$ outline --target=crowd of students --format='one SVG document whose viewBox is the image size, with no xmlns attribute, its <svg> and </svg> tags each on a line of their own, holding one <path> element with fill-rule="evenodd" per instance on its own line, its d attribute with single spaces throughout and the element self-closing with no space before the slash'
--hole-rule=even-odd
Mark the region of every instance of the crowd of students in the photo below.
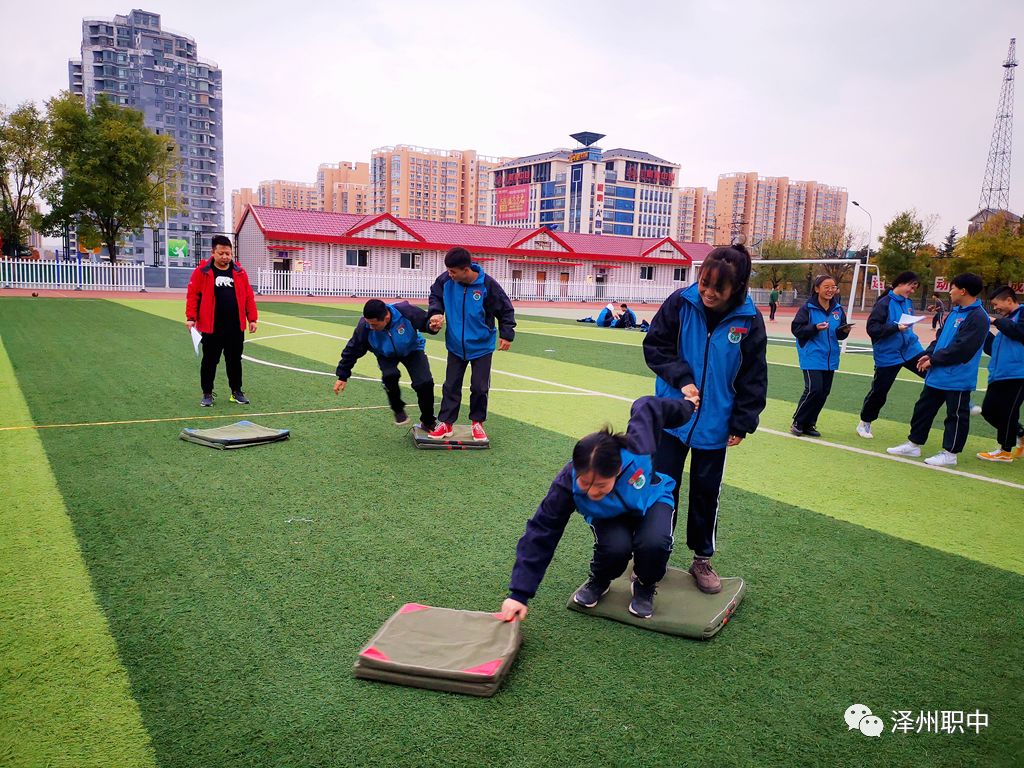
<svg viewBox="0 0 1024 768">
<path fill-rule="evenodd" d="M 643 342 L 643 360 L 655 375 L 654 394 L 634 401 L 626 433 L 602 430 L 580 439 L 519 539 L 509 589 L 500 613 L 505 620 L 523 619 L 574 511 L 593 529 L 594 545 L 589 578 L 572 599 L 592 608 L 633 561 L 631 613 L 644 619 L 653 615 L 655 594 L 673 548 L 684 468 L 689 460 L 686 512 L 686 546 L 694 553 L 689 570 L 701 592 L 721 592 L 721 581 L 712 566 L 727 452 L 756 430 L 767 401 L 767 338 L 764 319 L 749 295 L 752 261 L 743 245 L 714 248 L 704 262 L 697 282 L 670 295 L 655 314 Z M 983 352 L 990 355 L 989 382 L 980 414 L 997 429 L 999 447 L 977 457 L 1005 463 L 1024 454 L 1020 409 L 1024 398 L 1024 311 L 1010 287 L 1000 287 L 989 296 L 997 317 L 990 318 L 981 304 L 982 280 L 973 273 L 953 278 L 949 313 L 937 326 L 938 336 L 925 350 L 916 335 L 910 297 L 920 285 L 915 273 L 903 272 L 874 307 L 866 323 L 876 367 L 856 432 L 867 440 L 901 367 L 924 379 L 906 443 L 887 450 L 895 456 L 919 456 L 939 408 L 946 406 L 942 451 L 925 461 L 936 466 L 954 466 L 968 436 L 971 402 Z M 485 440 L 492 353 L 509 349 L 515 337 L 515 312 L 503 288 L 460 246 L 444 255 L 445 271 L 432 284 L 427 311 L 403 302 L 368 301 L 336 368 L 335 394 L 343 393 L 357 359 L 372 351 L 397 425 L 410 423 L 399 389 L 400 365 L 405 366 L 417 397 L 421 426 L 432 440 L 448 439 L 459 416 L 466 368 L 471 368 L 469 416 L 473 440 Z M 187 325 L 201 332 L 204 351 L 201 378 L 204 406 L 213 405 L 212 381 L 221 353 L 225 356 L 233 401 L 248 403 L 241 389 L 241 350 L 244 331 L 256 332 L 256 306 L 244 270 L 231 260 L 230 241 L 214 238 L 214 256 L 194 271 L 186 300 Z M 805 384 L 790 430 L 796 436 L 821 436 L 817 424 L 840 362 L 841 344 L 852 328 L 837 297 L 837 281 L 824 275 L 814 279 L 812 295 L 791 321 Z M 423 336 L 445 328 L 446 370 L 439 413 L 434 416 L 434 386 Z M 609 305 L 598 318 L 637 323 L 629 307 Z"/>
</svg>

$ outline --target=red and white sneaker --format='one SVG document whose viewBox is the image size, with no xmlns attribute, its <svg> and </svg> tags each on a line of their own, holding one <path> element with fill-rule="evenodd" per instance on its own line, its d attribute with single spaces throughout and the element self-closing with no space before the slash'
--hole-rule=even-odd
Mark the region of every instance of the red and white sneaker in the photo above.
<svg viewBox="0 0 1024 768">
<path fill-rule="evenodd" d="M 474 421 L 472 424 L 472 436 L 475 441 L 486 441 L 488 438 L 483 426 L 481 422 Z"/>
<path fill-rule="evenodd" d="M 435 440 L 442 440 L 450 437 L 453 433 L 452 425 L 444 422 L 438 421 L 434 429 L 427 433 L 427 438 Z"/>
</svg>

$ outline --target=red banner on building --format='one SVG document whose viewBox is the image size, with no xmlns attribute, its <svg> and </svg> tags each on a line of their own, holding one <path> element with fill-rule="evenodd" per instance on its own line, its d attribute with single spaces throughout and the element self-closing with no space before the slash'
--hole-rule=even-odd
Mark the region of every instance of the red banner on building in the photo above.
<svg viewBox="0 0 1024 768">
<path fill-rule="evenodd" d="M 495 221 L 500 222 L 516 221 L 528 218 L 529 214 L 529 198 L 530 186 L 526 184 L 496 189 L 495 208 Z"/>
</svg>

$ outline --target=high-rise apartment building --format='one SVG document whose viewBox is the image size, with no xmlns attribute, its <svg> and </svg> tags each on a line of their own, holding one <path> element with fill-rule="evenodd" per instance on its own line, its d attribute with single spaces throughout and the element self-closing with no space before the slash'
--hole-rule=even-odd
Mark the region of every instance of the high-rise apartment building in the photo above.
<svg viewBox="0 0 1024 768">
<path fill-rule="evenodd" d="M 218 64 L 198 57 L 195 39 L 162 29 L 160 14 L 134 9 L 127 15 L 116 15 L 113 19 L 87 18 L 82 21 L 81 59 L 68 61 L 70 91 L 83 96 L 90 106 L 101 93 L 119 105 L 143 112 L 145 125 L 176 140 L 182 160 L 180 198 L 187 212 L 170 218 L 168 224 L 170 239 L 183 239 L 204 254 L 209 252 L 211 235 L 224 230 L 223 124 L 222 77 Z M 122 254 L 127 259 L 158 261 L 164 249 L 162 228 L 133 234 L 126 242 Z"/>
<path fill-rule="evenodd" d="M 586 132 L 571 135 L 584 146 L 574 149 L 560 149 L 506 161 L 493 170 L 491 223 L 496 226 L 531 227 L 546 225 L 560 231 L 648 238 L 674 236 L 678 233 L 679 202 L 675 185 L 679 165 L 644 152 L 621 148 L 604 151 L 593 144 L 604 135 Z"/>
<path fill-rule="evenodd" d="M 501 158 L 480 155 L 474 150 L 443 150 L 404 145 L 379 147 L 372 152 L 370 171 L 373 213 L 389 213 L 398 217 L 466 224 L 488 224 L 490 217 L 490 171 L 502 162 Z"/>
<path fill-rule="evenodd" d="M 322 205 L 317 183 L 301 182 L 275 179 L 260 182 L 258 186 L 258 196 L 260 205 L 272 207 L 306 210 L 322 210 Z"/>
<path fill-rule="evenodd" d="M 318 168 L 316 183 L 321 202 L 322 210 L 343 213 L 366 214 L 371 211 L 371 195 L 369 181 L 369 164 L 343 161 L 335 164 L 321 164 Z"/>
<path fill-rule="evenodd" d="M 714 243 L 715 191 L 709 191 L 704 187 L 682 187 L 678 191 L 679 222 L 676 239 L 681 242 Z"/>
<path fill-rule="evenodd" d="M 808 247 L 812 231 L 816 225 L 833 225 L 844 228 L 848 196 L 845 188 L 808 181 L 791 180 L 787 177 L 761 177 L 755 172 L 723 174 L 719 177 L 714 216 L 714 243 L 727 245 L 738 235 L 744 235 L 748 244 L 756 248 L 759 243 L 767 239 L 792 241 Z"/>
<path fill-rule="evenodd" d="M 241 220 L 242 216 L 249 205 L 259 205 L 259 199 L 258 192 L 250 188 L 232 189 L 231 196 L 232 226 L 233 230 Z"/>
</svg>

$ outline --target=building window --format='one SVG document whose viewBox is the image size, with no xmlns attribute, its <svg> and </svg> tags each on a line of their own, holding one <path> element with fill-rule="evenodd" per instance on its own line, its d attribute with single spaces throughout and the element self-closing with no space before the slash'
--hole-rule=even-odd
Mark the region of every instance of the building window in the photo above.
<svg viewBox="0 0 1024 768">
<path fill-rule="evenodd" d="M 649 281 L 654 281 L 654 266 L 640 266 L 640 274 L 639 276 L 640 280 Z"/>
<path fill-rule="evenodd" d="M 404 269 L 417 270 L 421 269 L 421 254 L 417 253 L 410 253 L 404 252 L 400 254 L 400 268 Z"/>
<path fill-rule="evenodd" d="M 687 269 L 682 267 L 674 268 L 673 275 L 673 280 L 676 282 L 685 282 Z"/>
<path fill-rule="evenodd" d="M 346 251 L 346 266 L 367 267 L 368 265 L 368 259 L 369 251 L 361 249 L 350 249 Z"/>
</svg>

